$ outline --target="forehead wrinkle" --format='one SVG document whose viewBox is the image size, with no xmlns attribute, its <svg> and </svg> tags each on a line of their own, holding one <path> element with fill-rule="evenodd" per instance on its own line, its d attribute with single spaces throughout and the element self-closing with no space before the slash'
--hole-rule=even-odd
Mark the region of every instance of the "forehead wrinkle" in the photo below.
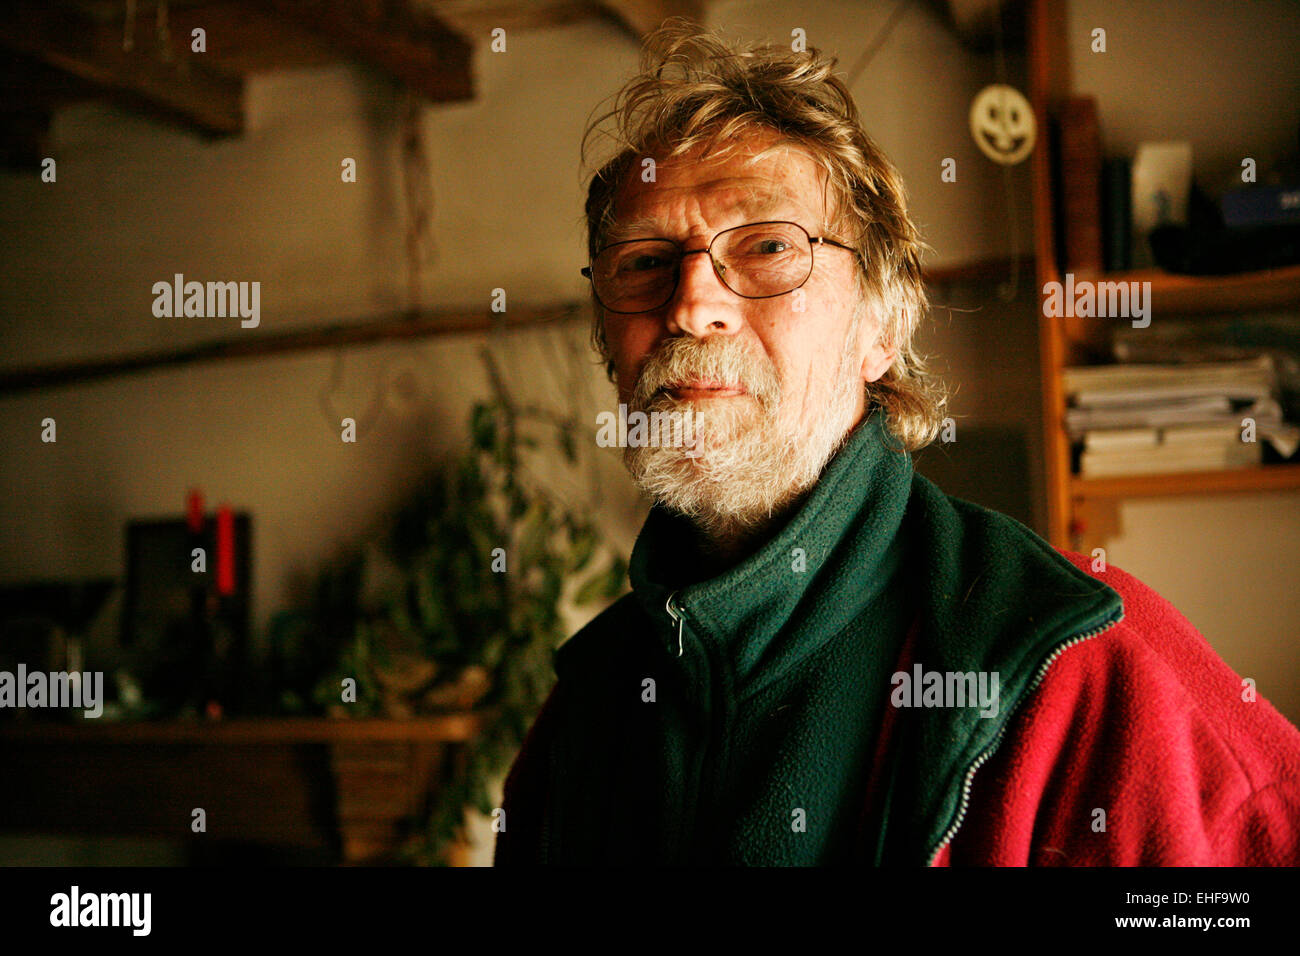
<svg viewBox="0 0 1300 956">
<path fill-rule="evenodd" d="M 650 238 L 658 235 L 659 221 L 653 217 L 643 216 L 625 221 L 617 221 L 606 231 L 605 244 L 610 244 L 634 238 Z"/>
<path fill-rule="evenodd" d="M 727 208 L 743 213 L 742 221 L 733 225 L 741 225 L 747 222 L 759 221 L 781 209 L 789 210 L 798 203 L 792 195 L 782 189 L 771 190 L 760 188 L 759 184 L 747 184 L 741 187 L 748 195 L 739 199 Z M 660 219 L 653 216 L 640 216 L 629 220 L 617 221 L 607 230 L 605 237 L 606 245 L 631 239 L 661 237 L 667 232 Z"/>
</svg>

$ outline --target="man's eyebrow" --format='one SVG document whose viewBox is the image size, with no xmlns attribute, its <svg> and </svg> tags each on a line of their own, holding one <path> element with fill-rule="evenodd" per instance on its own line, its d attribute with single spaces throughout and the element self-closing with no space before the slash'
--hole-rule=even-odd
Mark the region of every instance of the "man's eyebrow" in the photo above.
<svg viewBox="0 0 1300 956">
<path fill-rule="evenodd" d="M 616 222 L 607 230 L 604 239 L 604 244 L 607 245 L 633 238 L 649 238 L 661 235 L 659 221 L 650 217 L 639 217 L 631 220 Z"/>
<path fill-rule="evenodd" d="M 762 221 L 776 210 L 781 209 L 789 210 L 793 205 L 791 197 L 777 192 L 748 197 L 734 204 L 733 208 L 741 211 L 743 215 L 734 225 L 740 225 L 747 222 Z M 616 221 L 606 232 L 603 244 L 607 245 L 631 239 L 658 237 L 662 237 L 664 233 L 663 225 L 658 219 L 646 216 L 624 221 Z"/>
</svg>

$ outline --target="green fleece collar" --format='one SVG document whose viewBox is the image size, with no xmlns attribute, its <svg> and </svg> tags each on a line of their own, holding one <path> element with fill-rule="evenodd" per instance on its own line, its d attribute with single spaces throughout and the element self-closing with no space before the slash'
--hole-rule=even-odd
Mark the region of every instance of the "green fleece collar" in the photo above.
<svg viewBox="0 0 1300 956">
<path fill-rule="evenodd" d="M 926 671 L 998 674 L 1000 706 L 996 717 L 981 717 L 976 708 L 916 708 L 902 711 L 894 750 L 900 757 L 890 787 L 891 816 L 878 842 L 883 849 L 877 863 L 928 864 L 935 851 L 948 841 L 961 822 L 969 778 L 997 746 L 1011 718 L 1062 649 L 1105 630 L 1123 617 L 1123 602 L 1116 591 L 1077 568 L 1032 531 L 1010 517 L 947 495 L 918 473 L 915 477 L 902 533 L 915 542 L 922 559 L 914 571 L 921 604 L 917 640 L 911 660 Z"/>
<path fill-rule="evenodd" d="M 884 414 L 876 409 L 852 432 L 791 520 L 757 552 L 723 574 L 682 587 L 673 586 L 691 537 L 685 520 L 657 506 L 651 512 L 631 554 L 629 575 L 636 600 L 652 621 L 660 622 L 662 639 L 672 655 L 677 654 L 676 629 L 665 607 L 671 593 L 691 632 L 727 662 L 734 687 L 744 694 L 778 677 L 851 623 L 890 580 L 903 554 L 898 532 L 904 516 L 913 473 L 910 455 L 886 432 Z"/>
</svg>

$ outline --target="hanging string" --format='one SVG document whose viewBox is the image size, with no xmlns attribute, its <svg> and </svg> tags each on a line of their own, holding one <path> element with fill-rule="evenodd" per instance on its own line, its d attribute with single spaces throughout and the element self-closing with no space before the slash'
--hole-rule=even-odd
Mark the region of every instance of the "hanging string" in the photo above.
<svg viewBox="0 0 1300 956">
<path fill-rule="evenodd" d="M 413 318 L 423 306 L 423 266 L 427 248 L 431 259 L 437 255 L 430 234 L 433 202 L 430 172 L 422 134 L 419 99 L 410 89 L 404 89 L 399 108 L 400 165 L 407 218 L 405 236 L 407 287 L 406 294 L 408 314 Z M 361 413 L 354 416 L 358 432 L 368 432 L 378 423 L 386 408 L 395 402 L 408 412 L 422 397 L 418 375 L 411 366 L 394 375 L 390 374 L 393 359 L 389 359 L 380 370 L 372 396 Z M 331 429 L 339 429 L 343 416 L 333 407 L 332 396 L 342 389 L 344 368 L 343 348 L 334 351 L 330 374 L 317 396 L 318 406 Z"/>
<path fill-rule="evenodd" d="M 434 202 L 431 176 L 421 122 L 421 104 L 418 96 L 408 88 L 404 90 L 401 112 L 401 163 L 407 219 L 406 228 L 407 304 L 409 312 L 414 316 L 423 305 L 423 267 L 426 256 L 432 261 L 436 261 L 437 253 L 431 234 L 432 215 Z"/>
<path fill-rule="evenodd" d="M 173 55 L 170 40 L 170 31 L 168 19 L 168 0 L 159 0 L 156 16 L 156 33 L 161 59 L 165 62 L 171 62 Z"/>
<path fill-rule="evenodd" d="M 910 4 L 911 0 L 901 0 L 894 9 L 848 74 L 846 84 L 850 89 L 888 39 L 904 13 Z"/>
<path fill-rule="evenodd" d="M 123 43 L 123 52 L 131 52 L 134 47 L 135 24 L 136 16 L 136 0 L 125 0 Z"/>
</svg>

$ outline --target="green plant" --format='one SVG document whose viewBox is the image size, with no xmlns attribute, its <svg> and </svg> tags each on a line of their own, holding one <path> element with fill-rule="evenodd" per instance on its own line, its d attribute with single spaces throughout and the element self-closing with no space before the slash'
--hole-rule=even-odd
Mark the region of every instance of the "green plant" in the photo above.
<svg viewBox="0 0 1300 956">
<path fill-rule="evenodd" d="M 474 406 L 470 416 L 470 449 L 460 460 L 432 472 L 395 516 L 383 549 L 396 575 L 375 606 L 360 610 L 331 673 L 316 686 L 316 701 L 334 711 L 363 716 L 391 714 L 394 706 L 408 707 L 413 714 L 448 707 L 475 707 L 488 717 L 483 731 L 445 771 L 428 817 L 402 854 L 414 863 L 440 863 L 450 842 L 462 838 L 466 806 L 492 814 L 489 784 L 506 770 L 553 683 L 552 653 L 566 635 L 560 606 L 567 590 L 577 606 L 617 597 L 626 584 L 626 561 L 607 547 L 593 523 L 578 508 L 559 499 L 528 467 L 525 458 L 556 447 L 570 465 L 576 464 L 575 421 L 512 401 L 487 352 L 483 353 L 496 395 Z M 339 706 L 340 681 L 347 676 L 356 679 L 356 702 Z"/>
</svg>

